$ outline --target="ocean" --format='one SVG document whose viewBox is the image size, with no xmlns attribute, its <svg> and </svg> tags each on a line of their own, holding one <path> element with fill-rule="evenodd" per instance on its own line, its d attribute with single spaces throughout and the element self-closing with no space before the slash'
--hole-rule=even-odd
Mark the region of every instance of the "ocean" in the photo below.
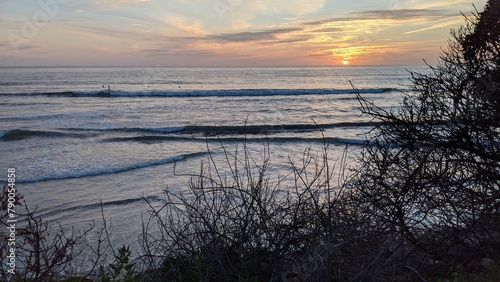
<svg viewBox="0 0 500 282">
<path fill-rule="evenodd" d="M 16 169 L 16 188 L 24 197 L 27 205 L 45 220 L 67 227 L 84 228 L 94 221 L 102 220 L 101 205 L 114 241 L 127 245 L 136 245 L 141 231 L 141 217 L 146 215 L 147 206 L 142 198 L 161 204 L 164 189 L 186 190 L 190 175 L 199 173 L 201 164 L 207 161 L 209 150 L 214 159 L 224 159 L 223 147 L 233 154 L 246 143 L 252 155 L 258 160 L 268 144 L 273 171 L 278 175 L 286 175 L 290 168 L 290 162 L 300 162 L 304 151 L 308 149 L 319 150 L 326 141 L 332 151 L 332 159 L 338 158 L 347 145 L 354 149 L 359 148 L 372 125 L 369 117 L 361 115 L 358 102 L 350 82 L 356 86 L 364 97 L 383 107 L 397 107 L 403 91 L 407 91 L 409 70 L 424 71 L 424 67 L 315 67 L 259 68 L 193 68 L 135 67 L 0 67 L 0 180 L 6 181 L 9 167 Z"/>
</svg>

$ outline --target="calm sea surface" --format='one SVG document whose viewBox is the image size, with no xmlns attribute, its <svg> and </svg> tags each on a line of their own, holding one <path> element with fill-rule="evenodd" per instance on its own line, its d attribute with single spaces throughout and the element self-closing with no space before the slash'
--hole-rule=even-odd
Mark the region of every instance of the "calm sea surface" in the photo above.
<svg viewBox="0 0 500 282">
<path fill-rule="evenodd" d="M 246 141 L 252 153 L 259 159 L 265 144 L 269 144 L 273 169 L 279 175 L 285 175 L 289 171 L 288 159 L 300 161 L 304 150 L 308 148 L 320 149 L 324 141 L 320 129 L 333 150 L 333 159 L 348 145 L 355 147 L 363 142 L 362 134 L 370 128 L 368 117 L 360 116 L 357 100 L 349 82 L 353 83 L 365 97 L 385 107 L 397 106 L 401 91 L 407 88 L 409 75 L 406 69 L 425 71 L 420 67 L 260 68 L 93 68 L 0 68 L 0 176 L 0 180 L 5 181 L 8 168 L 16 168 L 16 187 L 24 196 L 29 208 L 38 207 L 37 214 L 47 220 L 78 228 L 101 218 L 100 202 L 102 202 L 105 216 L 110 222 L 115 240 L 132 245 L 136 244 L 140 229 L 141 216 L 147 208 L 141 197 L 161 203 L 164 188 L 185 190 L 190 177 L 173 175 L 174 162 L 178 174 L 198 173 L 202 161 L 207 161 L 207 147 L 211 150 L 216 159 L 222 156 L 220 143 L 232 153 Z"/>
</svg>

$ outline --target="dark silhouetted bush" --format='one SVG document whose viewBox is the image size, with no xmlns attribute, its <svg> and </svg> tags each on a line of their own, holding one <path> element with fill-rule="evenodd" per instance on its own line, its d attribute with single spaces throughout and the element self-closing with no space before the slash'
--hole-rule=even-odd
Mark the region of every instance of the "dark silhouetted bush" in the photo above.
<svg viewBox="0 0 500 282">
<path fill-rule="evenodd" d="M 354 199 L 375 224 L 384 229 L 393 241 L 391 249 L 401 254 L 401 258 L 394 267 L 402 270 L 410 268 L 429 277 L 436 275 L 448 275 L 459 263 L 472 272 L 482 259 L 500 260 L 500 107 L 500 1 L 494 0 L 488 2 L 483 12 L 466 17 L 466 24 L 461 29 L 452 32 L 449 46 L 440 57 L 440 63 L 425 74 L 411 73 L 411 92 L 405 94 L 400 107 L 394 110 L 380 108 L 358 95 L 363 112 L 382 122 L 368 135 L 369 141 L 364 149 L 357 180 L 351 184 L 354 194 Z"/>
</svg>

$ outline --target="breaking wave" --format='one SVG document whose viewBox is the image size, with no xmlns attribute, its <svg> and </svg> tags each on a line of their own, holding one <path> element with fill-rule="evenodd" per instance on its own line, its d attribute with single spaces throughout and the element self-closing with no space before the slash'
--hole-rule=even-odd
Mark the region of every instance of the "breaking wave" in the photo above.
<svg viewBox="0 0 500 282">
<path fill-rule="evenodd" d="M 133 91 L 111 90 L 89 92 L 69 91 L 57 92 L 35 93 L 13 94 L 0 94 L 1 95 L 20 95 L 35 96 L 40 95 L 54 97 L 96 97 L 101 98 L 124 97 L 225 97 L 268 96 L 291 96 L 314 95 L 327 95 L 350 94 L 357 94 L 356 90 L 352 89 L 233 89 L 211 90 L 189 90 L 178 89 L 174 90 L 163 90 Z M 395 88 L 367 88 L 363 89 L 358 89 L 359 93 L 364 94 L 378 94 L 397 91 L 400 91 Z"/>
</svg>

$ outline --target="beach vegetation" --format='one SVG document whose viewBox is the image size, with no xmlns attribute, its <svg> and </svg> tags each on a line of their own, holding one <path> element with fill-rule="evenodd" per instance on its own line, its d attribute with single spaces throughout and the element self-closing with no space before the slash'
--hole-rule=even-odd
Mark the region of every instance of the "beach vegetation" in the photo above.
<svg viewBox="0 0 500 282">
<path fill-rule="evenodd" d="M 79 247 L 83 244 L 86 237 L 93 228 L 77 232 L 73 229 L 68 230 L 57 224 L 52 224 L 43 220 L 40 216 L 36 216 L 36 209 L 32 212 L 23 200 L 23 196 L 16 191 L 16 209 L 15 220 L 10 217 L 6 207 L 2 206 L 0 213 L 2 221 L 1 222 L 2 229 L 6 230 L 6 227 L 15 226 L 15 231 L 8 235 L 1 233 L 1 250 L 11 250 L 12 259 L 7 260 L 5 254 L 2 253 L 2 263 L 0 267 L 0 278 L 4 281 L 55 281 L 60 279 L 62 274 L 71 269 L 73 261 L 82 253 L 83 249 Z M 2 197 L 6 197 L 8 193 L 6 184 L 1 191 Z M 11 261 L 12 265 L 7 264 Z M 20 209 L 24 208 L 24 212 Z"/>
<path fill-rule="evenodd" d="M 98 276 L 97 281 L 104 282 L 116 282 L 120 281 L 127 282 L 141 281 L 139 274 L 134 271 L 135 263 L 131 259 L 131 254 L 130 247 L 123 245 L 118 250 L 118 254 L 115 254 L 114 262 L 113 262 L 108 265 L 109 269 L 106 269 L 102 264 L 99 268 L 99 272 Z"/>
<path fill-rule="evenodd" d="M 328 161 L 328 147 L 316 154 L 307 150 L 299 163 L 291 161 L 292 173 L 285 178 L 271 179 L 271 165 L 268 145 L 264 145 L 262 158 L 254 159 L 245 144 L 242 149 L 231 152 L 224 150 L 225 160 L 216 160 L 210 155 L 208 162 L 203 164 L 198 174 L 191 175 L 192 180 L 187 191 L 165 190 L 165 204 L 159 207 L 150 202 L 150 218 L 146 221 L 143 242 L 149 275 L 153 281 L 293 281 L 298 280 L 319 281 L 342 275 L 338 270 L 341 263 L 337 255 L 344 242 L 343 237 L 353 228 L 343 220 L 347 218 L 344 209 L 344 204 L 339 198 L 343 185 L 333 185 L 332 180 L 342 178 L 344 174 Z M 338 168 L 342 167 L 345 157 L 338 160 Z M 286 187 L 281 184 L 286 181 L 292 185 Z"/>
<path fill-rule="evenodd" d="M 456 31 L 452 31 L 448 48 L 443 51 L 438 66 L 429 66 L 430 73 L 411 73 L 411 92 L 404 94 L 400 107 L 393 109 L 383 109 L 358 95 L 362 112 L 380 123 L 366 136 L 370 144 L 364 147 L 356 180 L 351 183 L 354 199 L 365 214 L 372 217 L 372 221 L 387 232 L 392 239 L 391 252 L 398 252 L 397 269 L 411 268 L 425 274 L 426 279 L 451 275 L 452 270 L 460 264 L 465 272 L 481 269 L 481 260 L 499 261 L 500 248 L 500 59 L 500 1 L 488 1 L 484 11 L 465 16 L 466 24 Z"/>
</svg>

